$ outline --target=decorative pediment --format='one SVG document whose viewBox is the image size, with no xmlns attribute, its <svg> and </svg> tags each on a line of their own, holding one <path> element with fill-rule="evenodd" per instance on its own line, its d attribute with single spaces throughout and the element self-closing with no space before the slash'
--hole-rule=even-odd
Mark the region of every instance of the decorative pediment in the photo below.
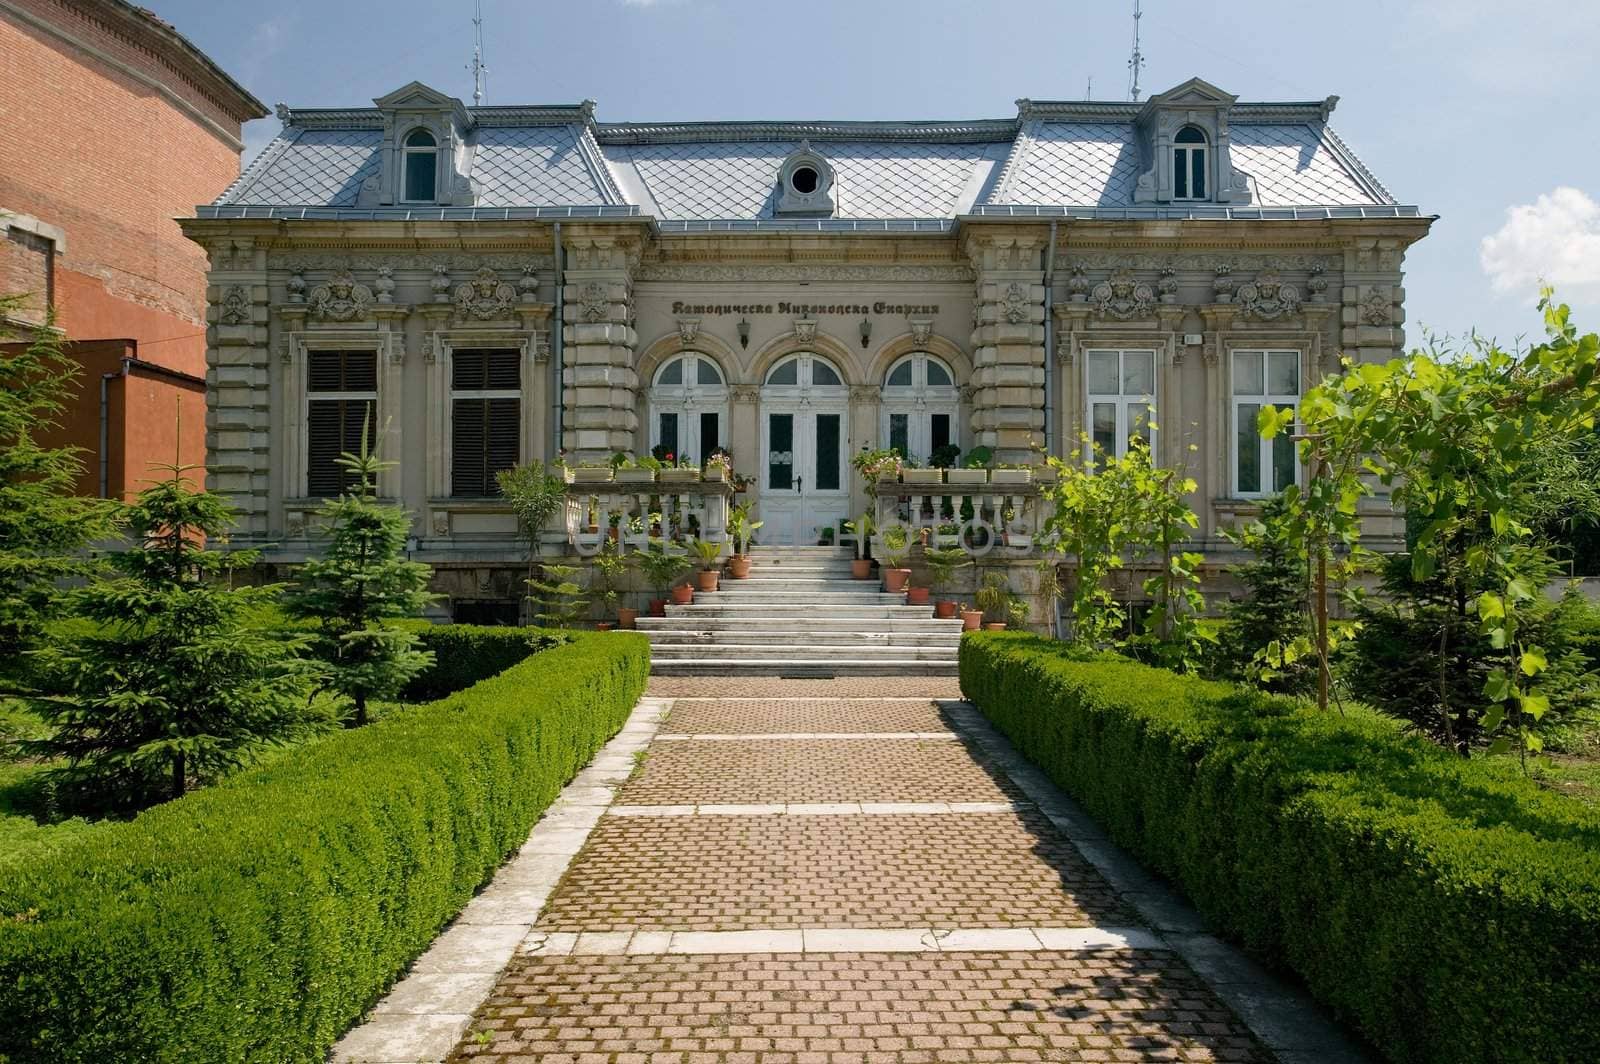
<svg viewBox="0 0 1600 1064">
<path fill-rule="evenodd" d="M 414 80 L 383 96 L 374 99 L 373 103 L 380 110 L 388 113 L 406 111 L 425 111 L 451 113 L 463 128 L 469 127 L 471 122 L 470 115 L 461 100 L 434 89 L 419 81 Z"/>
<path fill-rule="evenodd" d="M 1175 106 L 1197 106 L 1231 108 L 1239 98 L 1200 78 L 1193 77 L 1167 91 L 1150 97 L 1146 102 L 1145 109 Z"/>
<path fill-rule="evenodd" d="M 1169 90 L 1149 97 L 1134 122 L 1140 138 L 1141 171 L 1135 182 L 1134 199 L 1135 203 L 1208 202 L 1229 204 L 1248 203 L 1252 199 L 1247 175 L 1232 167 L 1229 127 L 1230 114 L 1238 98 L 1199 78 L 1191 78 Z M 1198 151 L 1203 161 L 1199 165 L 1204 194 L 1194 195 L 1188 152 Z M 1175 177 L 1175 163 L 1185 172 Z M 1180 132 L 1191 130 L 1180 144 Z"/>
</svg>

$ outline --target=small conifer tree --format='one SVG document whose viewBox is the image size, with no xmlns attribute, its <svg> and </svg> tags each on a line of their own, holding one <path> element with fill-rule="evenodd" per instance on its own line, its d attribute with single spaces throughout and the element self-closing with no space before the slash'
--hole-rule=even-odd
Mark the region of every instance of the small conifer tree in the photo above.
<svg viewBox="0 0 1600 1064">
<path fill-rule="evenodd" d="M 412 517 L 402 508 L 380 503 L 376 493 L 378 473 L 388 465 L 369 449 L 364 427 L 360 454 L 345 453 L 337 460 L 353 477 L 353 490 L 325 502 L 318 512 L 330 538 L 323 558 L 309 560 L 298 570 L 296 587 L 286 596 L 285 606 L 292 616 L 320 622 L 315 651 L 329 667 L 328 685 L 352 701 L 354 727 L 367 723 L 369 701 L 391 697 L 434 661 L 431 652 L 418 649 L 416 634 L 384 623 L 390 620 L 417 616 L 438 597 L 427 592 L 431 567 L 406 560 L 403 555 Z"/>
<path fill-rule="evenodd" d="M 1233 538 L 1255 554 L 1252 560 L 1233 567 L 1232 572 L 1247 592 L 1242 599 L 1229 603 L 1225 610 L 1225 630 L 1220 643 L 1226 650 L 1226 667 L 1233 676 L 1243 677 L 1256 672 L 1256 656 L 1274 642 L 1285 644 L 1311 633 L 1308 614 L 1309 572 L 1307 559 L 1283 528 L 1284 501 L 1279 496 L 1264 502 L 1260 520 L 1247 526 Z M 1274 670 L 1271 678 L 1262 682 L 1271 690 L 1304 694 L 1313 691 L 1317 678 L 1315 661 L 1298 661 Z"/>
<path fill-rule="evenodd" d="M 131 546 L 109 556 L 110 570 L 67 595 L 73 613 L 98 623 L 96 631 L 37 651 L 42 682 L 58 694 L 28 700 L 53 731 L 49 737 L 22 744 L 29 754 L 68 760 L 61 772 L 62 792 L 104 807 L 130 809 L 184 794 L 191 783 L 211 781 L 251 759 L 264 746 L 295 740 L 328 724 L 328 714 L 313 696 L 316 665 L 301 655 L 305 639 L 261 629 L 255 622 L 279 594 L 279 585 L 228 587 L 221 578 L 256 561 L 255 552 L 225 552 L 206 548 L 233 525 L 233 513 L 222 497 L 193 487 L 186 467 L 171 464 L 168 477 L 144 490 L 126 512 Z"/>
<path fill-rule="evenodd" d="M 52 320 L 48 319 L 25 343 L 19 331 L 0 324 L 0 673 L 17 682 L 13 674 L 26 659 L 22 652 L 37 642 L 43 622 L 53 613 L 59 601 L 58 588 L 63 579 L 86 577 L 90 564 L 87 548 L 94 541 L 114 535 L 118 507 L 110 502 L 76 495 L 82 464 L 78 448 L 41 446 L 37 436 L 59 418 L 74 387 L 75 367 L 64 354 Z M 21 307 L 20 297 L 0 297 L 0 323 Z"/>
</svg>

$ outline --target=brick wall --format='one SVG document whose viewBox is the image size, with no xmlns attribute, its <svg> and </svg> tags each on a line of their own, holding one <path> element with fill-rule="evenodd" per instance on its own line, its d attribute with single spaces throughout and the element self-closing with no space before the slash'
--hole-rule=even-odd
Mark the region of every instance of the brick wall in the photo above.
<svg viewBox="0 0 1600 1064">
<path fill-rule="evenodd" d="M 141 357 L 185 372 L 204 373 L 204 252 L 183 237 L 174 219 L 215 198 L 237 175 L 240 116 L 250 112 L 206 89 L 215 77 L 192 58 L 186 64 L 159 35 L 144 41 L 119 5 L 51 0 L 9 0 L 69 36 L 160 82 L 190 108 L 58 36 L 0 11 L 0 113 L 5 115 L 6 136 L 0 139 L 0 208 L 31 215 L 66 231 L 66 252 L 56 260 L 55 292 L 60 324 L 69 338 L 131 337 L 139 341 Z M 30 268 L 8 244 L 1 267 L 8 288 Z"/>
</svg>

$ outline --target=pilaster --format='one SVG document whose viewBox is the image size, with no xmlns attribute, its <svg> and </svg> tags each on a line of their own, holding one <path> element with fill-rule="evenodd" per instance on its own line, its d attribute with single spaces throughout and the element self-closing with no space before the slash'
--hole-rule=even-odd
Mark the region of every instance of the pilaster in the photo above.
<svg viewBox="0 0 1600 1064">
<path fill-rule="evenodd" d="M 965 249 L 976 270 L 974 329 L 972 336 L 974 393 L 971 430 L 976 445 L 992 447 L 999 462 L 1023 462 L 1031 460 L 1034 447 L 1042 443 L 1044 426 L 1044 293 L 1042 253 L 1047 234 L 1028 230 L 982 231 L 968 237 Z"/>
<path fill-rule="evenodd" d="M 266 252 L 247 239 L 231 239 L 206 246 L 211 259 L 206 316 L 208 402 L 205 428 L 207 455 L 206 487 L 224 496 L 239 515 L 232 541 L 244 546 L 264 542 L 269 537 L 270 303 L 266 269 Z"/>
<path fill-rule="evenodd" d="M 1382 363 L 1400 355 L 1404 346 L 1404 293 L 1401 267 L 1407 241 L 1396 237 L 1363 237 L 1346 247 L 1340 313 L 1340 347 L 1343 355 L 1361 363 Z"/>
<path fill-rule="evenodd" d="M 634 452 L 638 428 L 637 401 L 638 379 L 634 366 L 637 335 L 633 326 L 632 280 L 642 246 L 638 235 L 607 230 L 586 231 L 577 227 L 562 238 L 566 249 L 563 319 L 564 361 L 562 374 L 563 396 L 563 449 L 577 461 L 604 459 L 616 451 Z"/>
</svg>

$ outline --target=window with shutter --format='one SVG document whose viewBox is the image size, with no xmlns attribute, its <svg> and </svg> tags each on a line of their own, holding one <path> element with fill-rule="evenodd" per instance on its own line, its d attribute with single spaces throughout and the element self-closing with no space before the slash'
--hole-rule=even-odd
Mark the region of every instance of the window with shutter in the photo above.
<svg viewBox="0 0 1600 1064">
<path fill-rule="evenodd" d="M 352 474 L 338 463 L 340 454 L 360 452 L 363 424 L 366 428 L 368 449 L 376 446 L 378 427 L 376 423 L 377 354 L 373 351 L 310 351 L 307 360 L 307 497 L 337 496 L 355 485 Z"/>
<path fill-rule="evenodd" d="M 452 423 L 451 496 L 465 498 L 493 497 L 499 494 L 496 473 L 516 466 L 520 460 L 521 414 L 520 350 L 514 349 L 464 349 L 452 351 Z"/>
</svg>

